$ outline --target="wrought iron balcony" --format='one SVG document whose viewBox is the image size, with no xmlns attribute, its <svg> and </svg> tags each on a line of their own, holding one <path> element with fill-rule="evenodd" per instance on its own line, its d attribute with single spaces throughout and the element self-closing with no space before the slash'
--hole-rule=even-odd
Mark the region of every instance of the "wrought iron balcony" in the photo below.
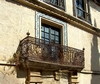
<svg viewBox="0 0 100 84">
<path fill-rule="evenodd" d="M 56 70 L 60 69 L 64 70 L 65 69 L 73 70 L 77 70 L 81 71 L 79 70 L 83 69 L 84 65 L 84 50 L 81 50 L 66 46 L 60 45 L 61 44 L 56 44 L 52 43 L 48 44 L 48 42 L 43 40 L 39 39 L 29 36 L 27 36 L 27 37 L 20 41 L 19 48 L 18 46 L 17 54 L 18 52 L 20 53 L 19 56 L 18 60 L 21 65 L 22 63 L 24 67 L 25 63 L 28 67 L 34 68 L 47 69 Z"/>
</svg>

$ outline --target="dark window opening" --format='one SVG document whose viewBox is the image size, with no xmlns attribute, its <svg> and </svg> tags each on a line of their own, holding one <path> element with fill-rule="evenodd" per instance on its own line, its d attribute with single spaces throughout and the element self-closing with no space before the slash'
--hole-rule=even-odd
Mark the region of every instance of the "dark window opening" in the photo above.
<svg viewBox="0 0 100 84">
<path fill-rule="evenodd" d="M 74 76 L 77 76 L 77 71 L 75 71 L 71 74 Z"/>
<path fill-rule="evenodd" d="M 56 28 L 52 26 L 46 24 L 42 24 L 41 29 L 41 37 L 42 41 L 44 44 L 43 46 L 42 44 L 43 52 L 44 52 L 43 57 L 44 60 L 47 59 L 45 60 L 49 59 L 47 60 L 58 61 L 60 59 L 59 48 L 60 50 L 59 46 L 60 42 L 60 29 L 58 28 Z M 47 55 L 46 59 L 45 56 L 45 55 Z"/>
<path fill-rule="evenodd" d="M 84 6 L 83 2 L 84 4 L 83 0 L 76 0 L 76 6 L 77 10 L 76 8 L 77 12 L 76 10 L 77 16 L 84 18 L 85 18 Z"/>
<path fill-rule="evenodd" d="M 45 2 L 54 6 L 63 10 L 65 10 L 65 7 L 64 0 L 42 0 Z"/>
<path fill-rule="evenodd" d="M 55 27 L 44 24 L 42 24 L 41 31 L 41 39 L 45 41 L 46 44 L 55 43 L 56 44 L 60 44 L 60 29 L 56 28 Z"/>
<path fill-rule="evenodd" d="M 88 22 L 91 23 L 90 17 L 90 13 L 88 12 L 90 12 L 89 7 L 89 1 L 87 0 L 75 0 L 74 4 L 76 5 L 74 5 L 75 9 L 74 7 L 75 13 L 75 15 L 79 18 Z"/>
</svg>

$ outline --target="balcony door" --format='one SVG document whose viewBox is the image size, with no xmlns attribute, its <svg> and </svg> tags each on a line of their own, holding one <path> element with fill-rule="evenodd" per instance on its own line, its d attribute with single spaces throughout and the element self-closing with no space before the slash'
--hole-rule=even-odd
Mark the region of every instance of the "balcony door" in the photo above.
<svg viewBox="0 0 100 84">
<path fill-rule="evenodd" d="M 57 50 L 60 49 L 56 46 L 54 46 L 60 44 L 60 29 L 58 28 L 56 28 L 52 26 L 44 24 L 42 24 L 41 31 L 41 38 L 44 42 L 44 45 L 46 46 L 44 46 L 46 49 L 48 53 L 47 55 L 49 56 L 46 56 L 50 59 L 54 60 L 54 61 L 58 60 L 59 56 L 57 54 Z M 48 45 L 49 45 L 49 46 L 48 47 Z"/>
</svg>

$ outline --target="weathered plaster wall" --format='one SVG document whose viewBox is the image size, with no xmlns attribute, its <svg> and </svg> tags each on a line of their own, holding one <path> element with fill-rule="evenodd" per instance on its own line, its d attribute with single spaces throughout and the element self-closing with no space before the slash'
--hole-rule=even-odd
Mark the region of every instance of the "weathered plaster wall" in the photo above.
<svg viewBox="0 0 100 84">
<path fill-rule="evenodd" d="M 0 8 L 0 61 L 7 61 L 9 58 L 10 56 L 11 58 L 16 51 L 20 40 L 21 40 L 25 37 L 27 32 L 29 31 L 33 37 L 35 34 L 35 18 L 34 20 L 35 16 L 35 11 L 21 5 L 6 1 L 7 0 L 0 0 L 0 5 L 1 3 Z"/>
<path fill-rule="evenodd" d="M 95 84 L 100 82 L 100 74 L 91 74 L 94 73 L 100 73 L 100 39 L 99 37 L 95 35 L 80 29 L 80 28 L 75 27 L 71 25 L 67 24 L 68 32 L 68 45 L 76 48 L 82 49 L 84 46 L 85 50 L 85 68 L 81 71 L 83 72 L 90 73 L 88 74 L 80 73 L 79 76 L 79 80 L 80 84 L 85 84 L 83 83 L 90 84 Z M 99 18 L 100 14 L 100 6 L 99 6 L 93 2 L 94 1 L 89 0 L 90 2 L 90 8 L 91 20 L 92 24 L 90 24 L 100 29 L 100 16 Z"/>
<path fill-rule="evenodd" d="M 76 27 L 69 24 L 67 24 L 68 32 L 67 30 L 68 34 L 68 45 L 73 47 L 78 48 L 80 49 L 85 48 L 85 69 L 88 70 L 100 71 L 100 62 L 99 64 L 100 60 L 99 62 L 100 58 L 100 38 L 97 36 L 89 32 L 87 32 L 81 29 Z M 94 27 L 100 28 L 100 23 L 99 25 L 100 21 L 100 16 L 99 18 L 100 12 L 100 6 L 99 6 L 92 1 L 90 1 L 90 11 L 92 23 L 91 25 L 96 26 Z M 69 3 L 72 4 L 71 0 Z"/>
<path fill-rule="evenodd" d="M 34 20 L 35 16 L 35 11 L 21 5 L 10 2 L 9 2 L 6 0 L 0 0 L 0 5 L 1 3 L 0 7 L 0 65 L 1 63 L 1 62 L 4 63 L 8 62 L 9 58 L 12 58 L 18 47 L 19 43 L 19 41 L 26 37 L 26 33 L 29 31 L 33 37 L 35 34 L 35 18 Z M 21 77 L 22 75 L 22 71 L 16 71 L 17 70 L 13 69 L 14 67 L 1 66 L 1 64 L 0 66 L 0 84 L 25 84 L 26 77 L 27 76 Z M 19 72 L 21 73 L 19 74 L 18 72 Z M 24 72 L 23 74 L 25 74 Z"/>
<path fill-rule="evenodd" d="M 70 15 L 73 15 L 73 0 L 67 0 L 69 1 L 65 0 L 66 2 L 66 6 L 65 10 L 66 8 L 66 13 Z"/>
<path fill-rule="evenodd" d="M 68 27 L 68 45 L 73 47 L 78 48 L 80 49 L 85 48 L 85 68 L 83 69 L 89 70 L 100 71 L 100 38 L 95 35 L 89 33 L 78 28 L 74 27 L 70 25 L 66 26 Z"/>
<path fill-rule="evenodd" d="M 20 73 L 19 75 L 15 67 L 7 66 L 0 66 L 0 84 L 25 84 L 25 79 L 26 81 L 25 77 L 26 77 L 26 72 L 24 71 L 20 71 Z M 22 75 L 23 73 L 24 75 L 24 76 Z M 19 76 L 19 77 L 18 78 L 18 76 Z M 23 76 L 23 77 L 22 78 L 22 76 Z"/>
<path fill-rule="evenodd" d="M 100 75 L 96 75 L 86 74 L 81 74 L 80 73 L 79 78 L 80 83 L 78 84 L 97 84 L 95 83 L 99 84 L 100 82 Z"/>
<path fill-rule="evenodd" d="M 100 82 L 99 77 L 100 79 L 100 75 L 90 75 L 93 74 L 89 72 L 94 72 L 92 73 L 96 72 L 96 73 L 100 72 L 100 38 L 95 35 L 93 35 L 89 33 L 78 28 L 74 27 L 70 25 L 67 25 L 68 29 L 68 45 L 72 47 L 78 48 L 80 49 L 85 48 L 85 52 L 84 50 L 85 56 L 85 66 L 83 70 L 82 71 L 82 72 L 86 72 L 91 74 L 81 74 L 80 72 L 79 79 L 80 84 L 85 84 L 83 83 L 91 84 L 95 84 L 98 80 L 98 84 Z"/>
<path fill-rule="evenodd" d="M 100 16 L 99 18 L 100 14 L 100 6 L 96 4 L 92 1 L 90 1 L 90 11 L 92 23 L 92 25 L 100 29 L 100 23 L 99 25 L 100 21 Z"/>
</svg>

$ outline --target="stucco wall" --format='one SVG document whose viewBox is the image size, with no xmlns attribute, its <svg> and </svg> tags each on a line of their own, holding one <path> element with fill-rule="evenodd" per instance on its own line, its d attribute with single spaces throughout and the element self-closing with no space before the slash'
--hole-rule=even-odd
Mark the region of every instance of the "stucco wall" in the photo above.
<svg viewBox="0 0 100 84">
<path fill-rule="evenodd" d="M 6 66 L 0 66 L 0 84 L 25 84 L 26 78 L 25 80 L 26 74 L 26 72 L 25 71 L 21 71 L 20 69 L 20 71 L 15 68 L 16 67 Z M 19 72 L 20 72 L 20 73 L 19 74 Z"/>
<path fill-rule="evenodd" d="M 5 0 L 0 0 L 0 5 L 1 3 L 0 8 L 0 61 L 4 61 L 5 60 L 7 61 L 10 56 L 11 58 L 16 51 L 20 40 L 21 40 L 25 37 L 27 32 L 29 31 L 32 36 L 36 35 L 35 34 L 34 29 L 35 31 L 35 11 L 30 9 L 30 8 L 25 7 L 21 5 L 10 2 L 8 2 Z"/>
<path fill-rule="evenodd" d="M 66 13 L 70 15 L 73 15 L 73 0 L 68 0 L 70 1 L 65 0 L 66 2 L 66 6 L 65 10 L 66 8 Z"/>
<path fill-rule="evenodd" d="M 86 74 L 81 74 L 80 73 L 79 78 L 80 83 L 78 84 L 99 84 L 100 82 L 100 75 L 96 75 Z"/>
<path fill-rule="evenodd" d="M 99 25 L 100 21 L 100 16 L 99 18 L 100 12 L 100 6 L 96 4 L 92 1 L 90 1 L 90 11 L 92 23 L 92 25 L 100 29 L 100 23 Z"/>
<path fill-rule="evenodd" d="M 85 52 L 84 50 L 85 56 L 85 68 L 83 69 L 87 70 L 91 70 L 98 71 L 100 70 L 100 66 L 99 62 L 100 58 L 99 59 L 100 53 L 100 48 L 99 50 L 100 46 L 100 38 L 95 35 L 89 33 L 85 31 L 78 28 L 74 27 L 70 25 L 66 26 L 68 27 L 68 45 L 73 47 L 78 48 L 80 49 L 85 48 Z"/>
<path fill-rule="evenodd" d="M 18 47 L 20 40 L 21 40 L 26 37 L 26 33 L 29 31 L 32 36 L 36 35 L 35 34 L 34 29 L 35 31 L 35 11 L 21 5 L 6 1 L 7 0 L 0 0 L 0 5 L 1 3 L 0 7 L 0 64 L 1 64 L 1 62 L 4 63 L 8 62 L 9 59 L 12 58 Z M 14 67 L 10 66 L 9 67 L 7 66 L 2 66 L 0 65 L 0 80 L 0 84 L 25 84 L 26 76 L 22 77 L 21 78 L 22 74 L 21 73 L 25 74 L 26 73 L 22 73 L 25 71 L 20 71 L 20 76 Z"/>
</svg>

